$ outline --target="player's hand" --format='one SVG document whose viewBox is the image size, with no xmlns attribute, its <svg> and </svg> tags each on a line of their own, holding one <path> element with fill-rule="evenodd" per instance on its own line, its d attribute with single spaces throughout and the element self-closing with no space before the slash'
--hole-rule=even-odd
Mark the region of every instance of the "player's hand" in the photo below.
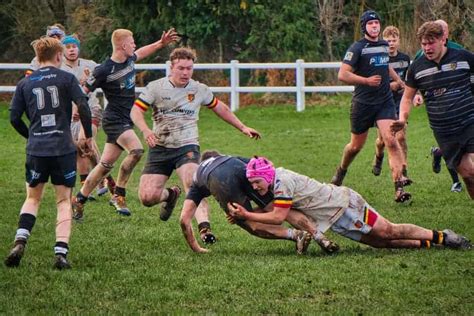
<svg viewBox="0 0 474 316">
<path fill-rule="evenodd" d="M 404 129 L 406 124 L 405 121 L 398 120 L 393 122 L 392 122 L 390 126 L 390 129 L 393 135 L 394 135 L 398 132 Z"/>
<path fill-rule="evenodd" d="M 149 147 L 155 147 L 157 144 L 157 139 L 153 131 L 149 129 L 143 131 L 143 136 L 145 140 Z"/>
<path fill-rule="evenodd" d="M 232 215 L 226 214 L 226 218 L 229 223 L 232 224 L 232 225 L 236 223 L 236 220 L 231 216 Z"/>
<path fill-rule="evenodd" d="M 231 216 L 235 219 L 246 219 L 245 215 L 246 213 L 246 209 L 237 203 L 233 202 L 229 202 L 227 205 L 229 211 L 229 215 Z"/>
<path fill-rule="evenodd" d="M 413 105 L 417 107 L 423 104 L 424 101 L 422 96 L 420 94 L 416 94 L 414 98 L 413 99 Z"/>
<path fill-rule="evenodd" d="M 175 29 L 173 28 L 171 28 L 167 31 L 163 31 L 160 41 L 163 46 L 167 46 L 169 44 L 178 40 L 179 40 L 179 37 Z"/>
<path fill-rule="evenodd" d="M 78 152 L 81 157 L 88 157 L 92 155 L 93 153 L 92 138 L 85 138 L 87 139 L 81 138 L 83 139 L 79 139 L 77 145 Z"/>
<path fill-rule="evenodd" d="M 366 83 L 368 86 L 377 87 L 379 86 L 382 80 L 382 77 L 379 75 L 373 75 L 375 76 L 371 76 L 367 78 L 366 79 Z"/>
<path fill-rule="evenodd" d="M 261 134 L 256 130 L 252 128 L 245 126 L 241 129 L 242 133 L 248 136 L 248 137 L 256 139 L 256 140 L 261 138 Z"/>
<path fill-rule="evenodd" d="M 202 247 L 198 247 L 198 248 L 193 249 L 194 252 L 199 253 L 207 253 L 211 250 Z"/>
<path fill-rule="evenodd" d="M 83 72 L 83 74 L 80 80 L 79 81 L 81 86 L 85 85 L 86 82 L 90 75 L 91 74 L 89 69 L 87 68 L 85 68 Z"/>
</svg>

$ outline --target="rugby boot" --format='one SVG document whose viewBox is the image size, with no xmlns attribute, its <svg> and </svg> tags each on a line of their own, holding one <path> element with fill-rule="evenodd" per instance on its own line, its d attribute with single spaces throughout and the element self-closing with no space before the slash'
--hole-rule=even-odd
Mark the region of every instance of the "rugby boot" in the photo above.
<svg viewBox="0 0 474 316">
<path fill-rule="evenodd" d="M 102 196 L 108 192 L 108 189 L 105 184 L 106 179 L 102 179 L 101 183 L 100 181 L 96 190 L 96 192 L 99 197 Z"/>
<path fill-rule="evenodd" d="M 169 189 L 169 194 L 168 199 L 161 204 L 160 210 L 160 214 L 159 216 L 162 221 L 167 221 L 170 217 L 172 214 L 174 207 L 175 207 L 181 193 L 181 190 L 179 186 L 173 186 L 167 189 L 168 191 Z"/>
<path fill-rule="evenodd" d="M 124 196 L 115 195 L 110 199 L 109 204 L 114 207 L 117 213 L 124 216 L 129 216 L 131 215 L 131 211 L 128 208 L 126 204 L 126 201 Z"/>
<path fill-rule="evenodd" d="M 372 171 L 372 172 L 375 176 L 379 176 L 381 173 L 384 156 L 384 155 L 379 156 L 375 155 L 374 160 Z"/>
<path fill-rule="evenodd" d="M 465 237 L 458 234 L 457 234 L 451 230 L 447 229 L 446 229 L 442 231 L 444 236 L 443 245 L 446 247 L 456 249 L 472 249 L 472 245 L 470 242 L 470 240 Z"/>
<path fill-rule="evenodd" d="M 74 196 L 73 195 L 72 200 L 73 218 L 75 221 L 80 222 L 83 220 L 84 212 L 84 204 L 78 201 L 76 196 Z"/>
<path fill-rule="evenodd" d="M 307 253 L 307 251 L 312 239 L 312 235 L 309 232 L 295 229 L 294 231 L 295 233 L 295 240 L 296 252 L 298 255 L 302 255 Z"/>
<path fill-rule="evenodd" d="M 411 198 L 411 194 L 407 192 L 404 191 L 403 187 L 400 187 L 396 189 L 395 194 L 395 202 L 399 203 L 403 203 L 409 201 Z"/>
<path fill-rule="evenodd" d="M 22 256 L 23 256 L 26 244 L 22 242 L 16 242 L 9 254 L 6 258 L 4 262 L 7 267 L 18 267 L 20 263 Z"/>
<path fill-rule="evenodd" d="M 344 179 L 347 172 L 348 171 L 343 169 L 339 166 L 336 171 L 336 172 L 331 181 L 331 184 L 338 186 L 342 185 L 342 183 Z"/>
<path fill-rule="evenodd" d="M 432 169 L 434 173 L 440 173 L 441 169 L 441 160 L 442 156 L 440 148 L 436 147 L 431 147 L 430 153 L 432 157 Z"/>
<path fill-rule="evenodd" d="M 458 193 L 462 191 L 462 184 L 460 182 L 456 182 L 454 183 L 453 183 L 451 188 L 451 192 L 456 192 Z"/>
<path fill-rule="evenodd" d="M 55 260 L 53 266 L 56 269 L 61 270 L 70 269 L 71 267 L 71 266 L 68 261 L 67 258 L 61 255 L 55 255 Z"/>
</svg>

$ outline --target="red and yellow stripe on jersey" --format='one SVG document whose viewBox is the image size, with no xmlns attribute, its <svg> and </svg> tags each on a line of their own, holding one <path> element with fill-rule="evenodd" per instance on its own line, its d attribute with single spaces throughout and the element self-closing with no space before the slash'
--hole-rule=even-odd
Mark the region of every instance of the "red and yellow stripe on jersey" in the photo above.
<svg viewBox="0 0 474 316">
<path fill-rule="evenodd" d="M 273 206 L 275 207 L 284 208 L 291 208 L 292 204 L 292 198 L 278 197 L 276 197 L 273 202 Z"/>
<path fill-rule="evenodd" d="M 370 209 L 366 206 L 364 210 L 364 222 L 370 226 L 373 227 L 378 217 L 378 213 Z"/>
<path fill-rule="evenodd" d="M 33 72 L 33 70 L 31 69 L 27 69 L 25 72 L 25 77 L 26 77 L 30 76 Z"/>
<path fill-rule="evenodd" d="M 142 110 L 142 111 L 146 112 L 150 106 L 148 103 L 139 98 L 135 100 L 134 105 L 135 106 L 136 106 Z"/>
<path fill-rule="evenodd" d="M 212 101 L 208 104 L 204 106 L 209 107 L 207 108 L 212 109 L 216 107 L 218 105 L 219 101 L 216 97 L 213 97 Z"/>
</svg>

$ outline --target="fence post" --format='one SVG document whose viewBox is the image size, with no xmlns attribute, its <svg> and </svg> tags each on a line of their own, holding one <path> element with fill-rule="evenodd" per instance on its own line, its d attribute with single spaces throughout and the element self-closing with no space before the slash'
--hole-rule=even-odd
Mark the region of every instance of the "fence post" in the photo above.
<svg viewBox="0 0 474 316">
<path fill-rule="evenodd" d="M 239 70 L 238 65 L 239 61 L 237 60 L 231 60 L 230 78 L 231 94 L 231 98 L 230 102 L 232 112 L 236 112 L 239 108 L 239 93 L 236 89 L 240 86 L 239 77 Z"/>
<path fill-rule="evenodd" d="M 166 61 L 166 77 L 169 77 L 170 75 L 171 61 L 167 60 L 169 61 Z"/>
<path fill-rule="evenodd" d="M 297 112 L 300 112 L 304 111 L 305 107 L 305 93 L 303 90 L 303 88 L 305 84 L 305 72 L 303 66 L 304 60 L 299 58 L 296 62 L 296 102 L 297 100 L 296 108 Z"/>
</svg>

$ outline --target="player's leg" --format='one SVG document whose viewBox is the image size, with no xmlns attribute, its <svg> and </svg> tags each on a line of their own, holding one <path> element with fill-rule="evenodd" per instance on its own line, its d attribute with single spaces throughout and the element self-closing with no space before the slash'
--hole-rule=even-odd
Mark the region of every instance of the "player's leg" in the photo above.
<svg viewBox="0 0 474 316">
<path fill-rule="evenodd" d="M 341 185 L 347 172 L 347 170 L 352 162 L 363 147 L 366 141 L 368 135 L 368 131 L 361 134 L 357 134 L 351 133 L 351 140 L 344 148 L 342 159 L 340 165 L 337 169 L 336 172 L 331 181 L 332 184 L 337 185 Z"/>
<path fill-rule="evenodd" d="M 84 205 L 87 201 L 87 198 L 100 181 L 111 171 L 115 163 L 122 153 L 123 149 L 117 145 L 112 143 L 106 143 L 102 154 L 100 162 L 96 165 L 90 173 L 80 190 L 72 200 L 73 209 L 74 213 L 73 218 L 76 220 L 83 220 Z"/>
<path fill-rule="evenodd" d="M 408 169 L 407 165 L 408 165 L 407 159 L 408 155 L 408 149 L 406 139 L 406 126 L 403 130 L 399 131 L 396 135 L 396 139 L 398 143 L 402 153 L 402 176 L 407 177 L 408 177 Z"/>
<path fill-rule="evenodd" d="M 375 155 L 373 165 L 372 172 L 375 176 L 379 176 L 381 173 L 384 156 L 384 152 L 385 146 L 382 136 L 379 130 L 377 128 L 377 137 L 375 141 Z"/>
<path fill-rule="evenodd" d="M 67 255 L 69 250 L 69 241 L 71 233 L 72 223 L 72 215 L 71 198 L 72 188 L 62 185 L 55 185 L 57 211 L 56 234 L 56 240 L 54 248 L 55 258 L 54 267 L 61 270 L 70 268 L 70 265 L 67 259 Z"/>
<path fill-rule="evenodd" d="M 403 177 L 403 154 L 401 150 L 397 140 L 392 134 L 390 130 L 390 126 L 393 120 L 389 119 L 382 119 L 377 121 L 377 124 L 384 140 L 387 151 L 389 155 L 389 163 L 395 188 L 395 202 L 403 202 L 407 201 L 411 198 L 411 194 L 404 191 L 403 187 L 412 183 L 408 178 Z"/>
<path fill-rule="evenodd" d="M 5 265 L 9 267 L 15 267 L 19 265 L 25 250 L 26 245 L 36 221 L 37 214 L 44 190 L 44 183 L 37 183 L 34 187 L 30 187 L 27 182 L 26 186 L 27 196 L 21 208 L 19 218 L 18 226 L 16 232 L 13 246 L 9 254 L 5 260 Z"/>
<path fill-rule="evenodd" d="M 463 179 L 464 182 L 471 199 L 474 199 L 474 153 L 467 153 L 462 156 L 461 161 L 458 165 L 457 170 Z"/>
<path fill-rule="evenodd" d="M 115 208 L 118 214 L 126 216 L 130 216 L 131 212 L 126 204 L 126 186 L 134 169 L 140 160 L 144 152 L 142 145 L 138 137 L 135 133 L 133 129 L 126 129 L 117 139 L 117 144 L 127 151 L 127 155 L 123 160 L 120 166 L 113 198 L 110 200 L 110 204 Z"/>
</svg>

